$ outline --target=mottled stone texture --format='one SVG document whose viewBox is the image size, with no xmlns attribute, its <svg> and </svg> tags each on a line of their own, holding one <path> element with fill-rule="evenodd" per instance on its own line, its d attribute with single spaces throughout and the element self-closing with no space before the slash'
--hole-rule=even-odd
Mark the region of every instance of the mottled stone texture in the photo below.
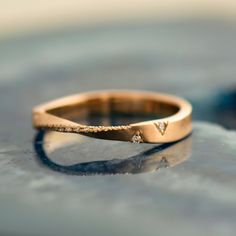
<svg viewBox="0 0 236 236">
<path fill-rule="evenodd" d="M 0 235 L 22 236 L 33 235 L 37 236 L 50 235 L 103 235 L 177 235 L 184 236 L 215 235 L 236 235 L 236 131 L 236 78 L 236 51 L 235 44 L 236 28 L 233 24 L 216 22 L 188 23 L 180 22 L 174 24 L 170 23 L 125 25 L 85 29 L 70 29 L 0 41 Z M 194 105 L 194 128 L 193 135 L 176 144 L 160 146 L 144 144 L 135 144 L 91 139 L 76 135 L 69 135 L 54 133 L 38 134 L 31 128 L 31 110 L 33 106 L 50 99 L 77 92 L 110 88 L 140 89 L 173 93 L 189 99 Z"/>
</svg>

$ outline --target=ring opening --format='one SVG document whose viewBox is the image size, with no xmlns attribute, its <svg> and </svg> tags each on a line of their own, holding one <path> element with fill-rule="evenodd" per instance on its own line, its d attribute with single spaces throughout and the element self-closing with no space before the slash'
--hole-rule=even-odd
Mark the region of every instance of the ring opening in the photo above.
<svg viewBox="0 0 236 236">
<path fill-rule="evenodd" d="M 178 112 L 180 108 L 175 104 L 170 103 L 161 101 L 154 100 L 149 98 L 139 97 L 133 97 L 118 96 L 120 97 L 112 96 L 107 97 L 94 97 L 87 100 L 83 102 L 75 102 L 72 104 L 51 109 L 47 111 L 48 113 L 73 121 L 86 125 L 102 125 L 106 126 L 113 125 L 126 125 L 132 123 L 140 122 L 148 120 L 158 119 L 173 115 Z"/>
</svg>

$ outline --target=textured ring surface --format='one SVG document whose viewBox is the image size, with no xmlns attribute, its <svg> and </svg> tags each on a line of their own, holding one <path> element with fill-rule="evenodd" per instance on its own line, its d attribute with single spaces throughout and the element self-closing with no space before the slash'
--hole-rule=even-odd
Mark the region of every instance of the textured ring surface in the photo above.
<svg viewBox="0 0 236 236">
<path fill-rule="evenodd" d="M 74 95 L 58 99 L 38 106 L 33 109 L 33 124 L 35 128 L 40 129 L 52 130 L 61 132 L 78 133 L 93 137 L 111 140 L 130 141 L 136 143 L 163 143 L 176 141 L 185 137 L 192 131 L 191 119 L 192 111 L 192 106 L 184 99 L 171 95 L 159 93 L 138 91 L 116 90 L 111 90 L 107 91 L 89 92 Z M 75 118 L 82 117 L 90 117 L 98 114 L 106 116 L 113 113 L 130 114 L 134 116 L 143 114 L 157 116 L 153 119 L 130 124 L 118 125 L 91 125 L 78 122 Z"/>
</svg>

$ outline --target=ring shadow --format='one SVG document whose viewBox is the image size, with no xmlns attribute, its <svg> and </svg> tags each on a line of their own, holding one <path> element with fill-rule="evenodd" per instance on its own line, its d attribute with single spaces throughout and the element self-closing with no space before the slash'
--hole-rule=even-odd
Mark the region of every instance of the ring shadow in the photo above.
<svg viewBox="0 0 236 236">
<path fill-rule="evenodd" d="M 47 132 L 45 131 L 39 131 L 36 135 L 34 141 L 34 149 L 36 153 L 36 157 L 40 163 L 52 170 L 69 175 L 89 176 L 92 175 L 105 175 L 128 174 L 135 174 L 147 172 L 153 172 L 158 170 L 162 168 L 172 167 L 188 159 L 191 154 L 192 150 L 192 139 L 191 135 L 179 141 L 170 143 L 162 144 L 135 155 L 129 157 L 124 159 L 101 160 L 86 162 L 84 162 L 71 165 L 65 165 L 59 164 L 55 162 L 50 158 L 45 149 L 44 144 L 44 139 Z"/>
</svg>

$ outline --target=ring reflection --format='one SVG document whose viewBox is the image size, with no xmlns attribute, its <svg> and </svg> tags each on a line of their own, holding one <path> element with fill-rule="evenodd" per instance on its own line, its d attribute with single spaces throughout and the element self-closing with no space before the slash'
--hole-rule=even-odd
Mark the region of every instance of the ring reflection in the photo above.
<svg viewBox="0 0 236 236">
<path fill-rule="evenodd" d="M 89 149 L 88 139 L 90 139 L 77 134 L 68 134 L 56 132 L 47 132 L 41 131 L 37 133 L 34 143 L 34 147 L 37 155 L 36 155 L 41 164 L 55 171 L 72 175 L 101 175 L 124 174 L 134 174 L 157 171 L 162 168 L 171 167 L 175 166 L 185 161 L 191 155 L 192 145 L 192 138 L 190 136 L 180 141 L 156 146 L 150 145 L 151 148 L 146 144 L 146 150 L 134 155 L 130 155 L 121 159 L 121 158 L 106 160 L 97 156 L 92 147 L 93 145 Z M 87 154 L 85 161 L 79 149 L 80 145 L 84 148 L 85 147 L 91 155 L 89 159 Z M 131 150 L 136 145 L 141 145 L 129 143 L 123 147 Z M 108 151 L 106 145 L 99 145 L 99 148 L 104 148 L 104 151 Z M 111 149 L 112 148 L 111 141 L 106 141 Z M 60 155 L 60 160 L 56 159 L 54 154 Z M 123 143 L 122 142 L 120 146 L 121 148 Z M 84 141 L 86 138 L 86 144 Z"/>
</svg>

